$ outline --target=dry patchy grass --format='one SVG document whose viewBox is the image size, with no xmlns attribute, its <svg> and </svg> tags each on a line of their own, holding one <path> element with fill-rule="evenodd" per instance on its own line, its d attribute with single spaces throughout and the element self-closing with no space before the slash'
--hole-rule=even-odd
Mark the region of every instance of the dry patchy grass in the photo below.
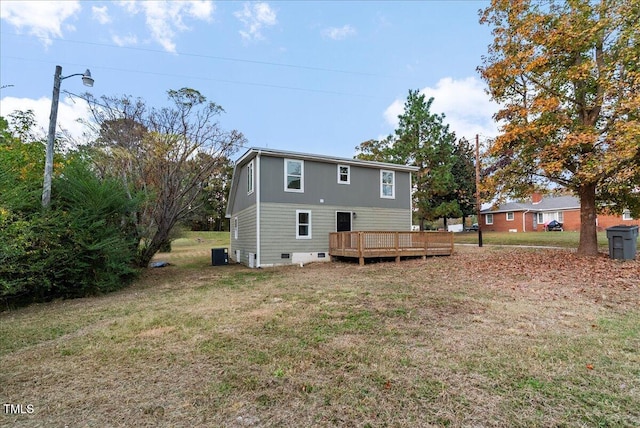
<svg viewBox="0 0 640 428">
<path fill-rule="evenodd" d="M 617 262 L 601 257 L 581 261 L 568 251 L 460 247 L 453 256 L 360 266 L 346 262 L 257 270 L 236 266 L 208 267 L 208 252 L 196 245 L 189 257 L 178 251 L 164 257 L 175 265 L 148 271 L 134 287 L 108 296 L 38 305 L 0 314 L 0 401 L 34 405 L 33 415 L 0 415 L 0 425 L 33 426 L 276 426 L 289 427 L 312 426 L 395 427 L 418 426 L 639 426 L 640 418 L 640 261 Z"/>
</svg>

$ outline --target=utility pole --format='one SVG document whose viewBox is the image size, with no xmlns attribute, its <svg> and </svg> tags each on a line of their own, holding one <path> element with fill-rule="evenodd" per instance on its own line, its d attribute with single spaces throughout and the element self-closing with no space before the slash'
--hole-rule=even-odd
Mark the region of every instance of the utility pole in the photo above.
<svg viewBox="0 0 640 428">
<path fill-rule="evenodd" d="M 54 146 L 59 97 L 60 90 L 62 67 L 58 65 L 55 70 L 51 110 L 49 121 L 48 139 L 46 149 L 45 164 L 42 203 L 43 207 L 48 207 L 50 203 L 51 193 L 51 188 L 53 169 Z"/>
<path fill-rule="evenodd" d="M 51 110 L 49 121 L 48 137 L 46 149 L 42 202 L 42 206 L 46 208 L 49 206 L 51 198 L 51 190 L 53 170 L 54 148 L 55 136 L 58 108 L 61 81 L 70 77 L 77 76 L 82 76 L 82 80 L 84 85 L 89 87 L 93 86 L 94 81 L 88 68 L 84 73 L 78 73 L 63 77 L 62 75 L 62 67 L 57 65 L 55 70 Z"/>
<path fill-rule="evenodd" d="M 477 211 L 478 233 L 478 246 L 481 247 L 483 246 L 482 236 L 481 215 L 481 205 L 479 183 L 480 185 L 480 167 L 479 144 L 479 136 L 480 135 L 476 134 L 476 145 L 475 149 L 476 165 L 476 203 Z"/>
</svg>

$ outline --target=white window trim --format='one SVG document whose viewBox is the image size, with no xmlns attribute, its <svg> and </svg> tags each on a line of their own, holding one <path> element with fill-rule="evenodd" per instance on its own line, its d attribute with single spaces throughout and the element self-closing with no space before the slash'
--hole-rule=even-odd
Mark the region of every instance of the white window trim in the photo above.
<svg viewBox="0 0 640 428">
<path fill-rule="evenodd" d="M 311 210 L 296 210 L 296 239 L 312 239 L 312 214 Z M 304 213 L 308 214 L 308 235 L 300 235 L 299 232 L 299 226 L 301 225 L 299 221 L 301 212 L 302 213 Z"/>
<path fill-rule="evenodd" d="M 350 166 L 348 165 L 339 165 L 341 164 L 337 165 L 337 183 L 340 184 L 350 184 Z M 347 176 L 347 180 L 342 182 L 341 177 L 341 168 L 346 168 L 347 170 L 346 174 Z"/>
<path fill-rule="evenodd" d="M 380 198 L 391 199 L 395 199 L 395 171 L 385 170 L 380 170 Z M 391 182 L 392 189 L 392 193 L 390 196 L 386 195 L 384 195 L 384 187 L 383 178 L 385 173 L 390 173 L 392 176 L 392 184 Z"/>
<path fill-rule="evenodd" d="M 493 214 L 489 213 L 487 214 L 485 214 L 485 224 L 488 225 L 492 225 L 493 223 Z M 488 220 L 491 219 L 490 221 Z"/>
<path fill-rule="evenodd" d="M 304 160 L 290 159 L 284 159 L 284 191 L 289 192 L 304 193 Z M 298 162 L 301 164 L 300 189 L 288 189 L 288 173 L 287 168 L 288 162 Z"/>
<path fill-rule="evenodd" d="M 236 240 L 238 239 L 238 235 L 239 225 L 238 217 L 236 215 L 233 220 L 233 225 L 234 239 Z"/>
<path fill-rule="evenodd" d="M 555 217 L 558 222 L 563 223 L 564 223 L 564 212 L 562 211 L 558 211 Z"/>
<path fill-rule="evenodd" d="M 254 170 L 255 172 L 254 165 L 254 160 L 252 160 L 248 163 L 247 168 L 247 194 L 249 195 L 253 193 L 254 191 L 255 175 Z"/>
<path fill-rule="evenodd" d="M 506 221 L 514 221 L 515 219 L 515 212 L 507 212 L 505 213 Z M 511 218 L 509 218 L 510 216 L 511 214 Z"/>
<path fill-rule="evenodd" d="M 540 212 L 538 213 L 537 214 L 537 223 L 540 224 L 544 224 L 544 213 Z"/>
<path fill-rule="evenodd" d="M 631 214 L 629 210 L 624 210 L 622 214 L 622 220 L 625 221 L 631 221 L 635 219 L 631 216 Z"/>
</svg>

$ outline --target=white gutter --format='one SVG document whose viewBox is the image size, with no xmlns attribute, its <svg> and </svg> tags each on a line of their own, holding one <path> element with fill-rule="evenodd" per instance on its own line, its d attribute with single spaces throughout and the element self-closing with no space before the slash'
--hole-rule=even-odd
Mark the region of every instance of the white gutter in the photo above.
<svg viewBox="0 0 640 428">
<path fill-rule="evenodd" d="M 258 150 L 256 157 L 255 186 L 256 184 L 256 251 L 256 268 L 261 267 L 261 239 L 260 228 L 261 224 L 260 207 L 260 192 L 261 188 L 260 175 L 260 168 L 261 150 Z"/>
<path fill-rule="evenodd" d="M 412 174 L 413 173 L 409 172 L 409 193 L 410 197 L 409 204 L 409 230 L 412 231 L 413 225 L 413 199 L 412 178 Z"/>
<path fill-rule="evenodd" d="M 383 168 L 395 171 L 418 171 L 419 167 L 382 162 L 361 160 L 351 158 L 333 157 L 329 156 L 287 151 L 253 147 L 248 150 L 237 162 L 238 164 L 253 153 L 261 153 L 267 155 L 272 155 L 276 157 L 318 161 L 323 162 L 338 163 L 348 165 L 355 165 L 363 167 L 370 167 L 378 169 Z"/>
<path fill-rule="evenodd" d="M 531 211 L 529 210 L 527 210 L 523 212 L 523 232 L 526 232 L 526 214 Z"/>
</svg>

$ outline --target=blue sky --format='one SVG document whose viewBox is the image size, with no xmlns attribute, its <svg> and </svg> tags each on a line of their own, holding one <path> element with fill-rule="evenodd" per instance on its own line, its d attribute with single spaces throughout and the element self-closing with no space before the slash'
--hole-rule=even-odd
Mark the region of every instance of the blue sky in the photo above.
<svg viewBox="0 0 640 428">
<path fill-rule="evenodd" d="M 1 1 L 0 10 L 0 114 L 4 116 L 15 110 L 33 109 L 44 133 L 48 122 L 55 65 L 62 65 L 64 76 L 90 69 L 96 84 L 91 88 L 84 87 L 79 76 L 63 80 L 61 89 L 77 95 L 89 90 L 95 97 L 127 94 L 144 99 L 149 106 L 166 106 L 168 89 L 194 88 L 226 110 L 219 120 L 222 128 L 243 131 L 251 146 L 351 157 L 356 146 L 367 139 L 380 138 L 393 132 L 409 89 L 418 89 L 435 98 L 432 112 L 443 113 L 458 137 L 491 136 L 497 132 L 491 117 L 496 108 L 484 92 L 484 86 L 476 70 L 491 40 L 490 28 L 478 24 L 478 10 L 487 6 L 489 1 L 279 1 L 257 2 L 233 1 L 108 1 Z M 86 115 L 86 102 L 61 93 L 58 125 L 80 138 L 81 128 L 74 120 Z"/>
</svg>

